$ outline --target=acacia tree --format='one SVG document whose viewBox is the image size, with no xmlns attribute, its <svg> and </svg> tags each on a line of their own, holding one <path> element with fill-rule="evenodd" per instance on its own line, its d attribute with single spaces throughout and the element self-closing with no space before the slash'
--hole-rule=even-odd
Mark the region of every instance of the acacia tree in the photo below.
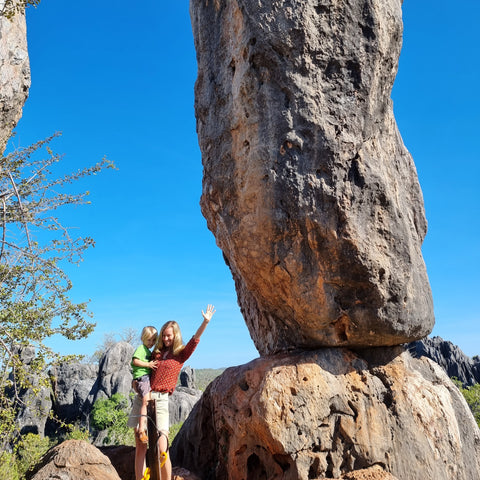
<svg viewBox="0 0 480 480">
<path fill-rule="evenodd" d="M 8 18 L 12 18 L 15 14 L 19 13 L 23 13 L 26 7 L 31 6 L 36 7 L 40 2 L 40 0 L 4 0 L 3 4 L 0 8 L 0 14 Z"/>
<path fill-rule="evenodd" d="M 69 229 L 64 227 L 55 214 L 58 207 L 87 203 L 88 192 L 77 194 L 63 192 L 68 185 L 84 177 L 94 174 L 107 167 L 113 167 L 112 163 L 105 159 L 93 166 L 70 174 L 58 176 L 53 174 L 54 167 L 63 157 L 53 153 L 49 146 L 56 134 L 29 147 L 16 150 L 0 159 L 0 443 L 8 441 L 14 432 L 14 421 L 16 409 L 22 401 L 21 391 L 38 388 L 47 382 L 46 370 L 49 364 L 65 360 L 45 344 L 46 340 L 57 334 L 73 340 L 87 337 L 95 325 L 88 320 L 89 314 L 86 303 L 73 303 L 69 298 L 72 283 L 64 270 L 65 262 L 79 263 L 86 248 L 94 245 L 92 238 L 72 237 Z M 35 358 L 30 360 L 27 367 L 22 359 L 21 351 L 34 346 Z"/>
</svg>

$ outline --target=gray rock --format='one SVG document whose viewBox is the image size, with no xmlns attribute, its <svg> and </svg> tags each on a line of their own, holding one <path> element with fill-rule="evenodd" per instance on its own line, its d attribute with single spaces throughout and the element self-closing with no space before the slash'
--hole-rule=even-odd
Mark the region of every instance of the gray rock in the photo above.
<svg viewBox="0 0 480 480">
<path fill-rule="evenodd" d="M 32 433 L 44 436 L 46 432 L 49 415 L 53 405 L 51 390 L 43 385 L 40 385 L 38 381 L 34 380 L 32 387 L 22 392 L 21 397 L 22 401 L 16 419 L 19 431 L 22 434 Z"/>
<path fill-rule="evenodd" d="M 196 387 L 196 381 L 195 370 L 190 367 L 188 365 L 184 367 L 180 373 L 180 383 L 182 387 L 190 388 L 191 389 L 195 389 Z"/>
<path fill-rule="evenodd" d="M 51 391 L 42 379 L 32 373 L 30 365 L 35 359 L 35 347 L 14 347 L 14 353 L 19 355 L 20 360 L 24 365 L 27 372 L 26 384 L 31 385 L 27 388 L 23 388 L 16 391 L 20 400 L 17 404 L 18 411 L 16 421 L 18 429 L 21 434 L 33 433 L 34 434 L 44 435 L 47 428 L 47 421 L 53 404 Z M 13 372 L 9 376 L 13 381 Z M 11 395 L 15 395 L 12 390 Z"/>
<path fill-rule="evenodd" d="M 235 282 L 239 304 L 256 347 L 262 355 L 285 350 L 337 346 L 393 345 L 422 338 L 430 332 L 434 321 L 431 292 L 420 248 L 427 228 L 415 166 L 397 130 L 390 97 L 402 41 L 401 1 L 379 0 L 328 2 L 313 0 L 241 0 L 226 2 L 191 0 L 191 15 L 198 62 L 198 76 L 195 88 L 195 111 L 204 172 L 201 208 L 231 270 Z"/>
<path fill-rule="evenodd" d="M 54 367 L 49 372 L 51 380 L 54 397 L 55 398 L 54 411 L 57 416 L 67 423 L 72 423 L 78 420 L 85 420 L 85 415 L 86 405 L 89 405 L 88 399 L 96 382 L 98 374 L 98 366 L 92 364 L 72 363 L 65 363 Z"/>
<path fill-rule="evenodd" d="M 183 422 L 189 415 L 197 401 L 201 398 L 202 392 L 198 390 L 181 386 L 177 386 L 169 399 L 169 420 L 171 425 Z"/>
<path fill-rule="evenodd" d="M 115 393 L 119 393 L 128 396 L 131 391 L 131 383 L 133 378 L 130 364 L 134 350 L 133 346 L 127 342 L 118 342 L 108 349 L 100 360 L 99 368 L 98 383 L 96 387 L 90 396 L 92 405 L 96 401 L 101 391 L 106 397 L 110 397 Z"/>
<path fill-rule="evenodd" d="M 449 341 L 445 341 L 439 336 L 429 337 L 413 342 L 408 345 L 411 355 L 417 358 L 426 357 L 432 360 L 442 367 L 449 377 L 455 377 L 462 382 L 464 387 L 471 386 L 480 382 L 480 362 L 471 358 L 464 354 L 460 348 Z"/>
</svg>

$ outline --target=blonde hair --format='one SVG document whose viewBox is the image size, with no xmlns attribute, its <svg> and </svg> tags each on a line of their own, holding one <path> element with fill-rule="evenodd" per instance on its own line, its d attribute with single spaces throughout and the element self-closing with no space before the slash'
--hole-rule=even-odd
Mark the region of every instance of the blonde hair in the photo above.
<svg viewBox="0 0 480 480">
<path fill-rule="evenodd" d="M 157 340 L 154 350 L 154 352 L 159 352 L 164 348 L 163 339 L 163 334 L 166 329 L 170 327 L 172 328 L 174 336 L 172 348 L 173 355 L 178 355 L 184 348 L 182 337 L 179 325 L 176 321 L 168 321 L 162 326 L 159 334 Z"/>
<path fill-rule="evenodd" d="M 147 326 L 142 329 L 141 336 L 141 340 L 144 345 L 149 339 L 153 337 L 157 338 L 157 330 L 155 327 L 151 326 Z"/>
</svg>

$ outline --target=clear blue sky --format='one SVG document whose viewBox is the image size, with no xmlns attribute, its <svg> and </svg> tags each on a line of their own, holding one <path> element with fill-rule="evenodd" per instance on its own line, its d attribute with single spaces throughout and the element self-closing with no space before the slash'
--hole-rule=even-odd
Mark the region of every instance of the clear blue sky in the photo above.
<svg viewBox="0 0 480 480">
<path fill-rule="evenodd" d="M 96 239 L 96 247 L 87 253 L 81 267 L 69 269 L 76 301 L 91 299 L 90 307 L 98 327 L 87 340 L 73 343 L 57 340 L 54 345 L 64 353 L 92 354 L 106 334 L 151 324 L 159 326 L 171 318 L 179 321 L 185 338 L 191 337 L 201 320 L 200 309 L 213 302 L 218 310 L 190 363 L 195 368 L 230 366 L 246 362 L 258 356 L 239 311 L 231 275 L 199 209 L 202 169 L 195 129 L 193 87 L 196 76 L 196 64 L 187 0 L 130 2 L 123 0 L 68 2 L 64 0 L 43 0 L 37 9 L 30 8 L 27 17 L 32 86 L 14 142 L 24 146 L 60 130 L 64 135 L 52 145 L 56 152 L 65 153 L 65 169 L 73 170 L 92 164 L 106 155 L 119 168 L 89 179 L 82 187 L 91 191 L 91 205 L 64 212 L 63 222 Z M 423 249 L 434 297 L 436 320 L 434 333 L 459 345 L 469 355 L 480 354 L 479 289 L 479 132 L 479 55 L 477 29 L 480 22 L 480 2 L 468 0 L 454 4 L 446 0 L 404 0 L 404 45 L 393 96 L 396 118 L 405 143 L 415 161 L 424 195 L 429 231 Z"/>
</svg>

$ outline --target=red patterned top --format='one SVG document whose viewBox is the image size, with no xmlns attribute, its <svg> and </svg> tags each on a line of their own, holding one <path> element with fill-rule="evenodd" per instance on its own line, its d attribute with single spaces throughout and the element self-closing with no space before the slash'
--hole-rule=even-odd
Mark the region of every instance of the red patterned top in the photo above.
<svg viewBox="0 0 480 480">
<path fill-rule="evenodd" d="M 159 392 L 172 394 L 176 386 L 177 382 L 178 376 L 185 361 L 192 355 L 200 340 L 192 337 L 190 341 L 186 344 L 184 349 L 176 356 L 169 350 L 152 353 L 151 360 L 160 360 L 160 363 L 156 369 L 152 370 L 150 380 L 151 386 L 151 390 Z"/>
</svg>

